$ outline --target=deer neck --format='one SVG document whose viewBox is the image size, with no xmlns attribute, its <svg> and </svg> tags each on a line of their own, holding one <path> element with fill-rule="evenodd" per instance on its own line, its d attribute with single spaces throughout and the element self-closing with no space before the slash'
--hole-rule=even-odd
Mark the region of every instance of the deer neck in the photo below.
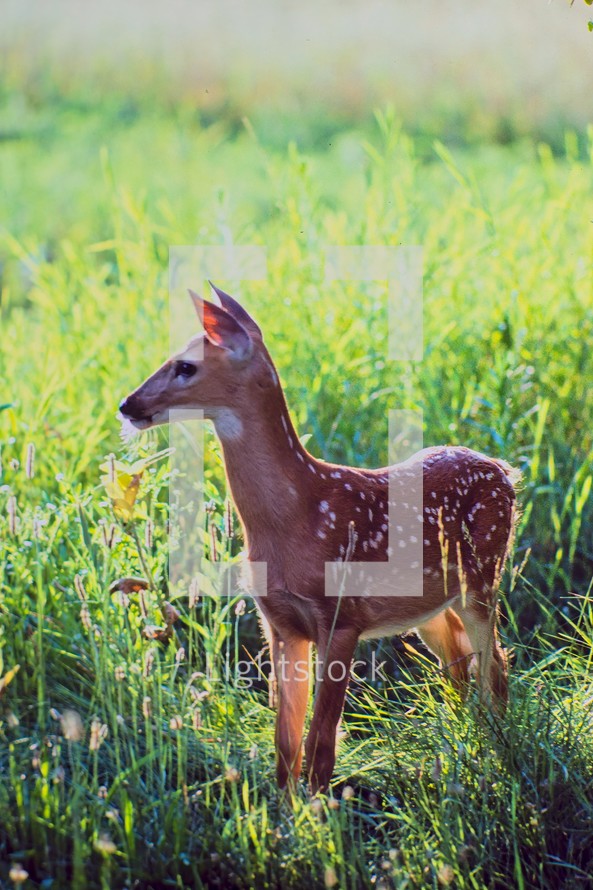
<svg viewBox="0 0 593 890">
<path fill-rule="evenodd" d="M 264 535 L 283 534 L 297 522 L 307 501 L 309 487 L 319 472 L 317 461 L 307 452 L 300 442 L 290 418 L 282 390 L 278 387 L 246 405 L 232 410 L 223 409 L 213 418 L 215 429 L 222 445 L 228 482 L 234 502 L 244 527 L 249 546 Z"/>
</svg>

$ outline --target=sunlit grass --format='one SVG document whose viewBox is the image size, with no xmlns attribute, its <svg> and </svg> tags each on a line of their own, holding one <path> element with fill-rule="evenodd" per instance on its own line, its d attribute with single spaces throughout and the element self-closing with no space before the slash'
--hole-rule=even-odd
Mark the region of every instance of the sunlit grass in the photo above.
<svg viewBox="0 0 593 890">
<path fill-rule="evenodd" d="M 590 143 L 567 136 L 564 152 L 556 156 L 544 145 L 487 146 L 453 153 L 437 142 L 427 159 L 389 111 L 364 136 L 353 132 L 333 155 L 264 148 L 255 133 L 178 128 L 171 119 L 144 120 L 120 133 L 100 106 L 92 115 L 97 139 L 79 121 L 27 178 L 31 154 L 20 145 L 2 146 L 10 200 L 0 211 L 3 275 L 0 419 L 0 880 L 21 864 L 31 885 L 89 887 L 144 886 L 275 887 L 330 886 L 582 887 L 592 863 L 591 525 L 593 322 Z M 393 682 L 352 685 L 335 776 L 342 800 L 309 803 L 303 791 L 292 811 L 282 807 L 274 786 L 272 713 L 267 706 L 264 677 L 240 690 L 223 669 L 261 646 L 253 612 L 236 598 L 217 600 L 187 590 L 171 602 L 167 581 L 168 464 L 166 456 L 138 466 L 168 444 L 160 432 L 128 447 L 118 439 L 117 403 L 166 356 L 168 244 L 222 244 L 228 239 L 267 247 L 268 279 L 242 284 L 243 299 L 263 325 L 298 426 L 316 455 L 356 464 L 378 465 L 386 461 L 388 407 L 423 408 L 426 444 L 460 442 L 506 458 L 523 469 L 522 514 L 513 565 L 503 584 L 504 637 L 512 652 L 511 708 L 505 718 L 484 714 L 472 696 L 467 710 L 451 698 L 431 659 L 379 646 L 393 669 Z M 425 255 L 425 359 L 408 372 L 386 359 L 386 298 L 381 282 L 325 282 L 323 259 L 327 244 L 423 244 Z M 229 530 L 219 446 L 208 438 L 206 545 L 216 536 L 218 557 L 234 556 L 241 545 L 235 521 Z M 49 211 L 38 190 L 47 183 L 63 202 L 64 216 Z M 129 577 L 145 579 L 146 586 L 121 584 Z M 138 491 L 128 492 L 133 475 L 140 475 Z"/>
</svg>

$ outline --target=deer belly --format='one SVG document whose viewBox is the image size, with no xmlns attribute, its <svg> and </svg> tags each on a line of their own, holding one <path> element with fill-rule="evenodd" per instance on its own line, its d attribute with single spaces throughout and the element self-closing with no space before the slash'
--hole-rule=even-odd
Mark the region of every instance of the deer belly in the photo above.
<svg viewBox="0 0 593 890">
<path fill-rule="evenodd" d="M 447 600 L 437 607 L 422 613 L 420 616 L 416 611 L 415 616 L 407 621 L 380 621 L 375 625 L 368 627 L 360 633 L 359 639 L 364 640 L 375 639 L 400 635 L 414 629 L 419 625 L 425 622 L 447 608 L 451 607 L 459 599 L 457 598 Z"/>
</svg>

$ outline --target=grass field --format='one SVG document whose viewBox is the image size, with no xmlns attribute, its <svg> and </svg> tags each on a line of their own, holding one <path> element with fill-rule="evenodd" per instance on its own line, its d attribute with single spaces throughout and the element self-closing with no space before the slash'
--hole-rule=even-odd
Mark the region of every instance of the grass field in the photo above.
<svg viewBox="0 0 593 890">
<path fill-rule="evenodd" d="M 438 140 L 435 122 L 413 128 L 385 103 L 374 113 L 288 115 L 211 113 L 134 83 L 134 98 L 113 86 L 85 101 L 46 70 L 44 79 L 8 61 L 3 69 L 0 108 L 0 887 L 170 887 L 583 888 L 593 886 L 593 497 L 593 228 L 593 127 L 558 125 L 548 140 L 536 121 L 511 135 L 495 114 L 481 139 L 479 119 L 466 111 L 454 139 Z M 505 717 L 482 713 L 476 697 L 461 708 L 416 637 L 361 646 L 363 658 L 376 648 L 389 665 L 388 680 L 351 684 L 336 769 L 337 797 L 308 801 L 304 788 L 292 811 L 280 804 L 274 785 L 273 722 L 263 677 L 247 690 L 224 676 L 224 665 L 261 648 L 253 606 L 240 599 L 177 596 L 169 609 L 167 534 L 169 471 L 163 430 L 122 445 L 115 413 L 120 400 L 165 358 L 168 350 L 168 246 L 232 243 L 266 247 L 268 278 L 241 284 L 242 299 L 262 324 L 300 434 L 317 456 L 359 466 L 386 462 L 387 410 L 399 406 L 424 410 L 424 443 L 461 443 L 507 459 L 522 470 L 521 516 L 513 559 L 502 585 L 503 639 L 511 654 L 511 703 Z M 407 369 L 387 360 L 387 302 L 381 284 L 324 281 L 324 250 L 331 244 L 423 245 L 425 360 Z M 232 559 L 241 548 L 238 521 L 229 521 L 219 446 L 210 434 L 206 461 L 207 547 L 216 539 L 218 559 Z M 116 514 L 102 478 L 111 453 L 124 464 L 147 460 L 134 515 Z M 150 575 L 154 587 L 141 595 L 109 591 L 120 577 Z"/>
</svg>

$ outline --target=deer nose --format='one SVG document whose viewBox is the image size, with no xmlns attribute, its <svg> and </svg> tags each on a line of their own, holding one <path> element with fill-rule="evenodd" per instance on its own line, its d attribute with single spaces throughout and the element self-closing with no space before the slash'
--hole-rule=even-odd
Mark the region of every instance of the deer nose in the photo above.
<svg viewBox="0 0 593 890">
<path fill-rule="evenodd" d="M 122 400 L 119 405 L 119 410 L 121 414 L 129 418 L 139 420 L 145 415 L 139 410 L 135 396 L 131 395 Z"/>
</svg>

